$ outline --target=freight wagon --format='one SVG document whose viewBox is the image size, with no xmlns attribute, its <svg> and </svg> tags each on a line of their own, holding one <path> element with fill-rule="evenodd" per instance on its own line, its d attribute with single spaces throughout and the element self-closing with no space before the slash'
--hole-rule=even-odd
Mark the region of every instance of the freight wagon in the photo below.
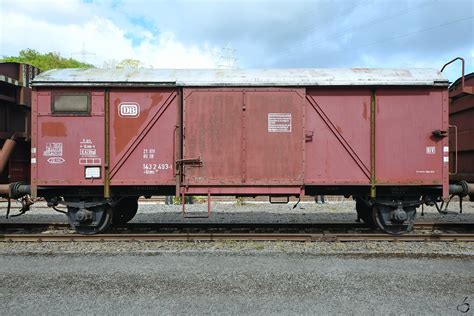
<svg viewBox="0 0 474 316">
<path fill-rule="evenodd" d="M 39 69 L 27 64 L 9 62 L 0 64 L 0 170 L 0 191 L 0 195 L 8 197 L 8 192 L 10 187 L 14 188 L 21 184 L 30 182 L 30 147 L 31 117 L 30 113 L 31 103 L 31 83 L 34 77 L 39 73 Z M 32 203 L 26 195 L 22 200 L 25 205 Z M 9 207 L 6 213 L 8 217 Z"/>
<path fill-rule="evenodd" d="M 29 182 L 30 178 L 30 118 L 31 96 L 31 82 L 35 76 L 39 73 L 39 69 L 27 64 L 11 63 L 0 63 L 0 148 L 3 148 L 0 152 L 0 183 L 7 183 L 19 181 Z"/>
<path fill-rule="evenodd" d="M 41 74 L 34 81 L 32 108 L 31 185 L 17 185 L 9 196 L 17 196 L 28 192 L 34 197 L 43 196 L 54 209 L 58 204 L 67 205 L 69 222 L 81 234 L 92 234 L 104 231 L 110 223 L 126 223 L 136 214 L 138 196 L 177 194 L 183 198 L 183 212 L 186 216 L 184 201 L 187 195 L 205 195 L 209 204 L 213 195 L 257 196 L 268 195 L 271 202 L 277 197 L 325 194 L 354 196 L 358 217 L 388 233 L 398 234 L 410 231 L 415 220 L 417 206 L 441 201 L 463 186 L 449 183 L 449 135 L 448 82 L 439 71 L 431 69 L 355 69 L 198 70 L 167 70 L 145 69 L 136 70 L 74 69 L 52 70 Z"/>
<path fill-rule="evenodd" d="M 463 181 L 474 182 L 474 73 L 470 73 L 464 77 L 460 78 L 452 84 L 449 91 L 450 101 L 450 122 L 451 126 L 450 143 L 451 152 L 450 161 L 450 168 L 453 172 L 450 177 L 451 182 Z M 470 196 L 471 201 L 474 201 L 474 195 Z"/>
</svg>

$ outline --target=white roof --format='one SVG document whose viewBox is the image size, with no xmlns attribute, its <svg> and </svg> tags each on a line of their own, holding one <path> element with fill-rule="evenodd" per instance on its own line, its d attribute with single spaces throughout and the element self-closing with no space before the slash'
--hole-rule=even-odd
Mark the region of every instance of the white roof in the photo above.
<svg viewBox="0 0 474 316">
<path fill-rule="evenodd" d="M 43 72 L 33 80 L 33 86 L 128 86 L 132 85 L 147 86 L 375 86 L 379 85 L 402 86 L 447 86 L 448 82 L 438 70 L 417 68 L 411 69 L 349 68 L 295 69 L 150 69 L 104 69 L 93 68 L 89 69 L 56 69 Z"/>
</svg>

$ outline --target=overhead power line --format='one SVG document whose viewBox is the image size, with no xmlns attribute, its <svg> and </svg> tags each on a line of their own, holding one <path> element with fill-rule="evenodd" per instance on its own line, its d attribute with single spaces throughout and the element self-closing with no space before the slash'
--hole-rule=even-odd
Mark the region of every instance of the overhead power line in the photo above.
<svg viewBox="0 0 474 316">
<path fill-rule="evenodd" d="M 410 36 L 424 32 L 425 32 L 438 28 L 454 24 L 465 21 L 472 20 L 474 16 L 464 18 L 455 20 L 441 24 L 422 29 L 416 31 L 403 34 L 393 37 L 389 38 L 379 41 L 359 46 L 354 48 L 355 49 L 376 45 L 394 40 L 401 38 Z"/>
<path fill-rule="evenodd" d="M 431 5 L 438 0 L 429 0 L 431 1 L 426 1 L 414 6 L 398 11 L 394 15 L 389 15 L 379 18 L 374 19 L 362 24 L 344 29 L 326 36 L 322 39 L 310 41 L 303 42 L 291 48 L 284 51 L 278 55 L 279 57 L 291 55 L 295 54 L 305 47 L 305 46 L 309 46 L 313 47 L 318 44 L 326 42 L 327 40 L 347 35 L 356 31 L 362 30 L 387 21 L 395 18 L 409 13 L 416 9 L 417 9 Z"/>
<path fill-rule="evenodd" d="M 338 18 L 341 17 L 346 16 L 352 13 L 358 8 L 373 3 L 374 0 L 368 0 L 359 3 L 356 5 L 341 11 L 338 14 L 331 16 L 329 20 L 325 21 L 325 23 L 329 23 L 334 21 Z M 299 29 L 300 32 L 307 32 L 314 31 L 317 24 L 312 24 L 311 26 L 303 29 Z M 287 24 L 287 28 L 291 28 L 294 24 L 298 24 L 301 22 L 297 19 L 296 19 L 291 22 Z M 305 15 L 309 15 L 314 13 L 320 8 L 315 8 L 313 9 L 305 12 Z M 328 3 L 331 7 L 332 8 L 334 4 L 333 2 L 328 2 Z"/>
</svg>

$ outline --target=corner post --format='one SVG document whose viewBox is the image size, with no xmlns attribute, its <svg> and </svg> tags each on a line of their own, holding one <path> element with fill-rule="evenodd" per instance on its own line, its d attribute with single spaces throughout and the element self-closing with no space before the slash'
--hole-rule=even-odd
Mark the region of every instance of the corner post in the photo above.
<svg viewBox="0 0 474 316">
<path fill-rule="evenodd" d="M 376 197 L 376 93 L 375 88 L 371 88 L 371 102 L 370 129 L 371 133 L 370 142 L 370 149 L 371 173 L 371 177 L 370 181 L 371 185 L 370 195 L 371 199 Z"/>
<path fill-rule="evenodd" d="M 109 96 L 109 90 L 106 88 L 104 92 L 104 148 L 104 158 L 105 162 L 104 167 L 104 198 L 110 198 L 110 119 Z"/>
</svg>

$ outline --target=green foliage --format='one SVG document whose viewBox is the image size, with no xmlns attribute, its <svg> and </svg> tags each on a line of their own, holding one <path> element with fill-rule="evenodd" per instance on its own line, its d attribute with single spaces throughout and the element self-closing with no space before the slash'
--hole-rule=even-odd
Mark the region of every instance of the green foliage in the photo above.
<svg viewBox="0 0 474 316">
<path fill-rule="evenodd" d="M 38 68 L 43 71 L 55 68 L 93 68 L 94 66 L 90 64 L 84 63 L 74 59 L 61 57 L 59 53 L 55 53 L 51 52 L 44 54 L 42 54 L 33 49 L 26 49 L 20 51 L 19 56 L 13 56 L 1 58 L 0 62 L 12 62 L 25 63 L 30 64 Z"/>
<path fill-rule="evenodd" d="M 137 69 L 141 67 L 141 63 L 139 60 L 133 59 L 128 58 L 123 60 L 116 65 L 116 68 L 121 69 Z"/>
<path fill-rule="evenodd" d="M 204 198 L 197 196 L 185 196 L 185 202 L 189 204 L 191 199 L 192 201 L 191 205 L 192 204 L 194 203 L 199 204 L 204 203 Z M 181 205 L 182 203 L 181 195 L 177 196 L 173 196 L 173 204 L 177 205 Z"/>
<path fill-rule="evenodd" d="M 236 204 L 237 206 L 241 206 L 245 204 L 245 201 L 243 197 L 236 197 Z"/>
</svg>

